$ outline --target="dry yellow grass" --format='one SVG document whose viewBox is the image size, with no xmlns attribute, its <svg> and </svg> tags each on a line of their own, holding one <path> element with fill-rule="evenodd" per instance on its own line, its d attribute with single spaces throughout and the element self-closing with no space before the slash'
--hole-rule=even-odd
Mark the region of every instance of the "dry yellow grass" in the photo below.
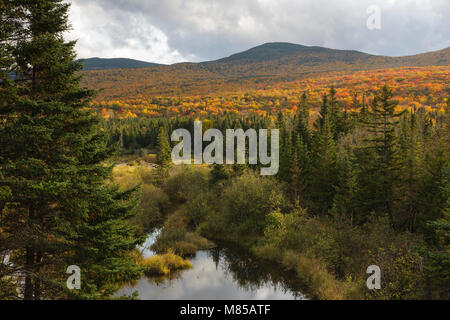
<svg viewBox="0 0 450 320">
<path fill-rule="evenodd" d="M 163 255 L 155 255 L 151 257 L 144 259 L 141 263 L 145 270 L 145 274 L 148 276 L 158 276 L 167 275 L 173 272 L 180 270 L 188 269 L 192 267 L 191 261 L 185 259 L 170 252 Z"/>
</svg>

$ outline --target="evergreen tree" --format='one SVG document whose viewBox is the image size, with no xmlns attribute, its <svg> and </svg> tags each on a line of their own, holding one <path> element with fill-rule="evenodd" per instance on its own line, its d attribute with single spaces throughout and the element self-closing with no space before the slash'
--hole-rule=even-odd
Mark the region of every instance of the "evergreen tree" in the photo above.
<svg viewBox="0 0 450 320">
<path fill-rule="evenodd" d="M 21 36 L 22 31 L 20 20 L 21 12 L 16 10 L 10 1 L 0 2 L 0 110 L 7 108 L 16 95 L 12 80 L 9 73 L 11 72 L 14 64 L 13 54 L 13 48 L 11 42 Z M 0 300 L 17 299 L 17 284 L 14 279 L 14 267 L 10 265 L 9 260 L 11 244 L 10 235 L 6 233 L 4 215 L 2 214 L 6 205 L 12 196 L 11 191 L 3 175 L 3 169 L 0 165 Z M 0 130 L 3 130 L 3 122 L 0 122 Z M 0 158 L 0 163 L 4 163 L 4 160 Z"/>
<path fill-rule="evenodd" d="M 339 104 L 337 100 L 336 95 L 337 93 L 335 88 L 334 85 L 332 85 L 329 91 L 329 96 L 328 100 L 329 106 L 329 110 L 331 115 L 334 120 L 338 120 L 337 119 L 340 115 L 341 110 L 340 109 Z"/>
<path fill-rule="evenodd" d="M 337 167 L 337 180 L 336 193 L 333 200 L 333 215 L 336 217 L 348 219 L 352 225 L 354 223 L 359 223 L 358 218 L 356 215 L 356 208 L 355 204 L 356 200 L 356 195 L 358 191 L 357 174 L 354 165 L 355 160 L 351 152 L 351 151 L 338 158 Z"/>
<path fill-rule="evenodd" d="M 336 144 L 334 139 L 331 121 L 329 117 L 325 117 L 323 127 L 316 134 L 313 141 L 312 152 L 312 159 L 310 180 L 308 184 L 309 188 L 310 205 L 313 213 L 322 214 L 328 214 L 332 206 L 333 200 L 335 193 L 335 187 L 337 180 L 337 169 L 336 165 L 337 157 L 337 151 Z"/>
<path fill-rule="evenodd" d="M 393 198 L 394 184 L 398 176 L 399 164 L 396 155 L 397 150 L 395 132 L 395 128 L 399 122 L 398 119 L 402 114 L 395 111 L 397 104 L 393 99 L 393 94 L 391 89 L 385 85 L 377 94 L 374 98 L 370 115 L 370 119 L 366 124 L 371 135 L 367 140 L 368 145 L 365 147 L 373 159 L 366 164 L 362 172 L 370 181 L 365 181 L 368 183 L 363 191 L 363 197 L 370 197 L 373 199 L 364 201 L 371 204 L 369 212 L 373 210 L 379 213 L 387 213 L 392 227 L 395 228 L 393 208 Z M 367 193 L 370 187 L 372 193 Z"/>
<path fill-rule="evenodd" d="M 343 115 L 338 101 L 336 97 L 337 92 L 336 91 L 334 86 L 330 87 L 329 96 L 328 102 L 329 104 L 329 112 L 333 126 L 334 132 L 334 138 L 336 142 L 341 134 L 346 132 L 347 130 L 347 125 L 346 120 Z"/>
<path fill-rule="evenodd" d="M 418 211 L 418 195 L 420 176 L 421 174 L 420 169 L 423 165 L 423 145 L 418 132 L 418 125 L 417 118 L 414 112 L 403 117 L 401 124 L 401 128 L 399 136 L 399 149 L 398 153 L 399 171 L 399 177 L 395 182 L 395 211 L 399 212 L 400 217 L 400 226 L 414 232 L 416 228 Z"/>
<path fill-rule="evenodd" d="M 430 237 L 425 226 L 428 221 L 433 221 L 439 219 L 446 206 L 448 195 L 445 191 L 446 183 L 446 177 L 445 173 L 450 164 L 448 147 L 441 140 L 437 145 L 430 149 L 425 156 L 423 163 L 423 168 L 420 176 L 417 197 L 418 214 L 416 224 L 419 231 L 424 232 L 426 239 Z"/>
<path fill-rule="evenodd" d="M 283 181 L 290 182 L 291 175 L 291 171 L 293 163 L 294 153 L 292 141 L 292 132 L 290 131 L 286 133 L 286 137 L 281 145 L 280 150 L 280 164 L 279 171 L 277 176 Z"/>
<path fill-rule="evenodd" d="M 172 162 L 171 157 L 171 149 L 168 136 L 166 130 L 164 126 L 161 126 L 159 130 L 157 141 L 158 146 L 157 159 L 157 164 L 162 167 L 165 168 L 170 167 Z"/>
<path fill-rule="evenodd" d="M 1 44 L 13 46 L 13 53 L 8 60 L 2 59 L 1 70 L 9 69 L 12 60 L 17 77 L 15 82 L 2 81 L 2 92 L 5 85 L 12 85 L 8 99 L 1 101 L 0 110 L 0 156 L 2 175 L 1 186 L 7 186 L 12 193 L 1 209 L 2 228 L 9 236 L 13 261 L 21 276 L 16 283 L 21 287 L 20 295 L 25 299 L 61 298 L 65 297 L 92 298 L 109 297 L 118 287 L 118 282 L 136 279 L 141 273 L 130 254 L 141 240 L 127 220 L 138 213 L 135 209 L 137 201 L 134 190 L 122 192 L 106 183 L 111 179 L 112 168 L 104 165 L 104 161 L 110 157 L 113 150 L 107 147 L 105 136 L 100 131 L 100 119 L 84 108 L 94 92 L 79 87 L 80 79 L 78 73 L 82 68 L 81 64 L 75 61 L 74 42 L 64 42 L 63 33 L 69 30 L 68 13 L 70 5 L 60 0 L 42 0 L 28 1 L 15 0 L 6 2 L 21 20 L 20 36 L 14 42 L 2 37 Z M 82 273 L 82 289 L 68 292 L 65 283 L 67 278 L 66 269 L 68 265 L 79 265 Z"/>
<path fill-rule="evenodd" d="M 310 152 L 305 142 L 304 144 L 301 134 L 297 134 L 295 141 L 294 148 L 294 158 L 292 167 L 291 172 L 291 186 L 295 200 L 298 200 L 299 204 L 302 206 L 305 200 L 305 195 L 307 191 L 307 182 L 309 178 L 310 168 Z"/>
<path fill-rule="evenodd" d="M 286 182 L 290 181 L 290 173 L 292 165 L 293 155 L 292 136 L 292 132 L 287 129 L 286 122 L 285 118 L 281 111 L 277 115 L 276 123 L 275 124 L 275 128 L 279 129 L 280 145 L 279 143 L 280 157 L 280 162 L 279 171 L 277 177 L 281 180 Z"/>
<path fill-rule="evenodd" d="M 310 108 L 309 104 L 308 99 L 304 92 L 300 100 L 300 105 L 296 115 L 295 132 L 301 136 L 302 142 L 306 144 L 309 149 L 311 145 L 311 137 L 309 125 L 310 116 L 309 114 Z"/>
<path fill-rule="evenodd" d="M 450 296 L 449 287 L 450 289 L 450 255 L 448 251 L 450 243 L 450 169 L 447 167 L 446 176 L 446 187 L 442 190 L 447 198 L 446 208 L 442 212 L 441 217 L 435 220 L 428 221 L 427 226 L 428 232 L 432 234 L 429 239 L 428 244 L 423 253 L 427 261 L 425 269 L 429 279 L 428 283 L 429 299 L 443 299 L 448 300 Z"/>
<path fill-rule="evenodd" d="M 325 123 L 325 119 L 329 116 L 330 111 L 329 110 L 329 106 L 328 97 L 325 93 L 325 95 L 323 95 L 322 102 L 316 121 L 314 123 L 314 127 L 316 130 L 316 132 L 319 132 L 323 127 Z"/>
<path fill-rule="evenodd" d="M 296 155 L 294 155 L 293 164 L 292 163 L 290 182 L 289 188 L 291 200 L 292 203 L 296 203 L 301 204 L 303 199 L 304 186 L 302 182 L 301 172 L 301 168 L 300 168 L 298 159 Z"/>
</svg>

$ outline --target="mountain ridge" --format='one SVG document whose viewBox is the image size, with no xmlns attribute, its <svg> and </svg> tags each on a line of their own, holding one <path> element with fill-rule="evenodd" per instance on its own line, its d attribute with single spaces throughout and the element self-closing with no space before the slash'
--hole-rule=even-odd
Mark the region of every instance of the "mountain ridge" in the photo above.
<svg viewBox="0 0 450 320">
<path fill-rule="evenodd" d="M 271 43 L 256 47 L 228 57 L 213 61 L 197 63 L 179 63 L 171 65 L 160 65 L 141 68 L 129 69 L 99 70 L 85 71 L 83 79 L 84 84 L 93 89 L 101 89 L 101 96 L 110 99 L 114 98 L 133 97 L 139 95 L 151 96 L 168 95 L 184 96 L 194 94 L 206 95 L 221 92 L 226 88 L 230 91 L 266 87 L 279 83 L 293 81 L 298 79 L 337 72 L 349 73 L 369 70 L 409 67 L 450 66 L 450 48 L 432 52 L 403 57 L 392 57 L 372 55 L 352 50 L 337 50 L 320 47 L 311 47 L 282 43 Z"/>
<path fill-rule="evenodd" d="M 290 57 L 296 57 L 299 64 L 311 62 L 323 62 L 323 59 L 331 57 L 334 60 L 342 61 L 350 63 L 358 60 L 383 59 L 388 59 L 393 61 L 400 59 L 416 59 L 425 55 L 436 55 L 442 52 L 448 57 L 441 62 L 436 62 L 440 65 L 449 63 L 448 59 L 450 47 L 439 50 L 404 56 L 394 56 L 376 55 L 355 50 L 335 49 L 318 46 L 308 46 L 286 42 L 268 42 L 241 52 L 236 53 L 229 56 L 214 60 L 198 62 L 181 62 L 168 65 L 125 58 L 100 58 L 96 57 L 84 59 L 80 59 L 85 65 L 84 71 L 98 70 L 121 69 L 133 69 L 149 67 L 174 66 L 181 65 L 201 65 L 206 66 L 214 64 L 233 63 L 252 63 L 273 61 L 279 59 L 285 60 Z M 300 59 L 301 53 L 307 58 Z"/>
<path fill-rule="evenodd" d="M 162 64 L 154 63 L 138 60 L 126 58 L 107 58 L 91 57 L 93 58 L 82 59 L 78 60 L 83 64 L 85 71 L 98 70 L 124 69 L 133 69 L 147 67 L 158 66 L 162 66 Z"/>
</svg>

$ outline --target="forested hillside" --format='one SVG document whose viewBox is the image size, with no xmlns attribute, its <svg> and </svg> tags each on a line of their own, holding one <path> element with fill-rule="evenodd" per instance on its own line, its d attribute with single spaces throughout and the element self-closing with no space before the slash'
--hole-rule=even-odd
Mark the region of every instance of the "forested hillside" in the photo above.
<svg viewBox="0 0 450 320">
<path fill-rule="evenodd" d="M 299 77 L 294 80 L 273 82 L 273 79 L 264 80 L 206 80 L 202 81 L 193 79 L 189 86 L 164 85 L 171 74 L 164 74 L 165 79 L 153 84 L 140 78 L 132 78 L 137 75 L 125 70 L 117 70 L 116 73 L 128 79 L 127 83 L 103 80 L 99 76 L 95 82 L 90 82 L 93 87 L 104 88 L 90 105 L 105 117 L 129 118 L 141 115 L 152 116 L 197 116 L 218 115 L 228 113 L 239 115 L 255 114 L 274 117 L 280 111 L 293 114 L 299 106 L 300 96 L 305 92 L 309 95 L 312 107 L 310 113 L 316 114 L 320 105 L 322 96 L 328 89 L 330 85 L 334 84 L 339 99 L 344 102 L 347 110 L 358 110 L 361 103 L 366 103 L 376 90 L 385 84 L 389 84 L 394 89 L 395 97 L 399 102 L 399 110 L 422 106 L 430 111 L 439 111 L 447 106 L 449 75 L 450 68 L 446 66 L 440 67 L 415 67 L 384 69 L 369 71 L 320 73 L 310 77 Z M 142 75 L 150 76 L 150 69 L 141 69 Z"/>
<path fill-rule="evenodd" d="M 130 98 L 139 95 L 166 95 L 181 96 L 201 94 L 206 95 L 227 92 L 263 88 L 277 83 L 317 77 L 318 74 L 326 76 L 335 72 L 351 72 L 390 68 L 420 66 L 450 66 L 450 49 L 404 57 L 388 57 L 371 55 L 355 51 L 335 50 L 318 47 L 309 47 L 284 43 L 269 43 L 220 60 L 201 63 L 183 63 L 171 65 L 136 69 L 92 71 L 84 73 L 84 83 L 92 88 L 102 89 L 101 96 L 108 99 L 113 98 Z"/>
</svg>

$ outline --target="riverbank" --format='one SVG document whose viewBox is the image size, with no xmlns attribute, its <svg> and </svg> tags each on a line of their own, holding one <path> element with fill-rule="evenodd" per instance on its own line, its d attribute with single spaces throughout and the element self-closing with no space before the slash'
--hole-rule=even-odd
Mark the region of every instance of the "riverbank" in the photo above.
<svg viewBox="0 0 450 320">
<path fill-rule="evenodd" d="M 135 282 L 125 285 L 116 295 L 131 296 L 135 291 L 141 299 L 146 300 L 173 299 L 196 300 L 220 300 L 224 299 L 231 300 L 276 300 L 307 299 L 304 286 L 298 279 L 294 272 L 286 272 L 277 264 L 258 258 L 247 249 L 232 243 L 219 242 L 212 248 L 198 251 L 193 255 L 189 257 L 192 267 L 186 270 L 170 273 L 164 276 L 148 275 Z M 147 239 L 145 246 L 139 248 L 144 258 L 154 257 L 156 253 L 150 249 L 156 238 L 157 232 L 150 235 Z"/>
<path fill-rule="evenodd" d="M 421 239 L 413 234 L 394 232 L 386 219 L 375 217 L 362 226 L 355 226 L 344 218 L 334 218 L 326 216 L 313 216 L 306 210 L 289 202 L 285 195 L 285 186 L 274 178 L 262 177 L 245 170 L 226 169 L 226 178 L 216 181 L 217 173 L 215 168 L 188 166 L 172 168 L 160 183 L 152 182 L 151 187 L 158 191 L 149 193 L 150 199 L 142 200 L 165 205 L 151 212 L 152 218 L 159 214 L 164 228 L 152 248 L 161 255 L 171 250 L 182 257 L 191 256 L 200 251 L 210 250 L 212 241 L 225 241 L 244 247 L 265 263 L 275 263 L 280 272 L 290 272 L 306 287 L 310 297 L 318 299 L 372 299 L 419 298 L 423 293 L 425 277 L 421 270 L 421 258 L 416 249 L 421 245 Z M 378 265 L 383 271 L 384 285 L 381 290 L 371 291 L 366 288 L 366 268 L 373 264 Z"/>
</svg>

